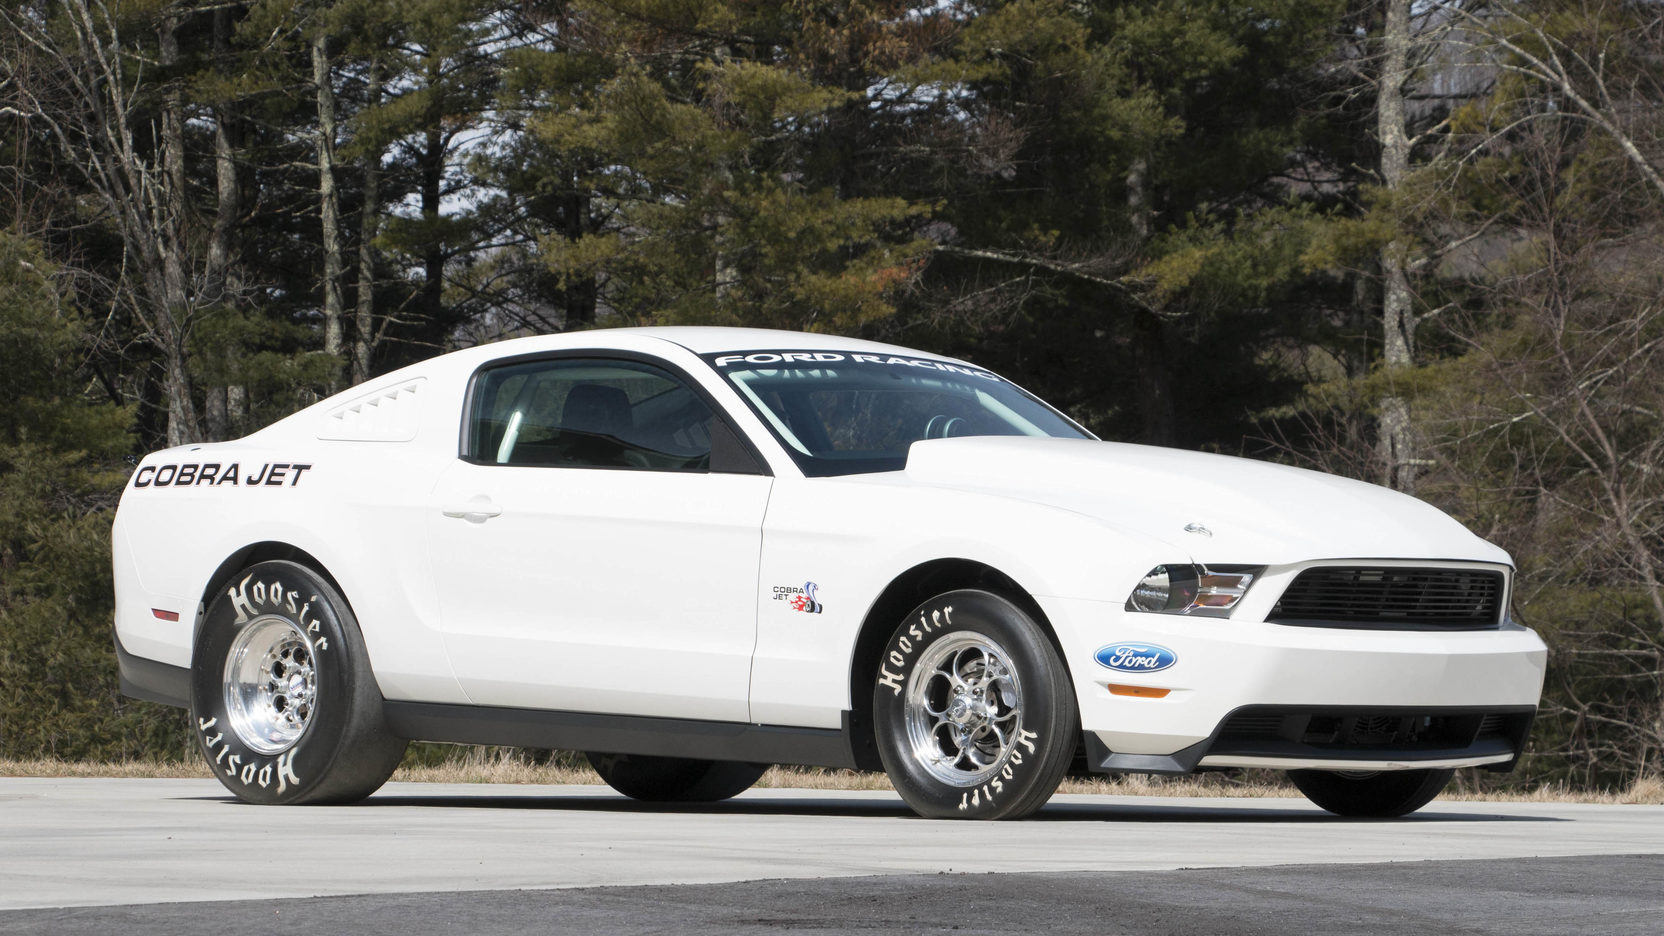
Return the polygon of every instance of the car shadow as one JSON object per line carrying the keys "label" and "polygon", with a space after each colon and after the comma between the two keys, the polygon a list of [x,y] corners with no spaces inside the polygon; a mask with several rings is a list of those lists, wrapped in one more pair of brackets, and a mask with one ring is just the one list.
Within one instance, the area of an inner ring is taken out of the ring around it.
{"label": "car shadow", "polygon": [[[431,808],[615,813],[622,814],[781,816],[906,819],[918,819],[898,797],[850,799],[821,796],[810,790],[799,795],[742,796],[717,803],[644,803],[610,793],[505,796],[486,794],[436,795],[381,793],[348,807],[320,807],[334,809]],[[1555,816],[1506,814],[1484,811],[1481,804],[1463,804],[1462,812],[1434,809],[1394,819],[1365,819],[1336,816],[1309,805],[1266,805],[1266,800],[1245,800],[1242,805],[1221,805],[1217,802],[1181,804],[1168,801],[1146,804],[1118,799],[1101,803],[1052,802],[1027,821],[1036,822],[1192,823],[1259,824],[1373,824],[1388,822],[1403,824],[1497,822],[1571,822]],[[179,798],[246,805],[231,796]]]}
{"label": "car shadow", "polygon": [[1406,816],[1387,819],[1347,817],[1331,814],[1311,805],[1277,806],[1241,806],[1109,803],[1101,804],[1050,804],[1033,817],[1030,821],[1085,821],[1174,823],[1178,822],[1270,824],[1302,823],[1339,824],[1501,822],[1562,822],[1571,820],[1550,816],[1512,815],[1478,811],[1422,811]]}

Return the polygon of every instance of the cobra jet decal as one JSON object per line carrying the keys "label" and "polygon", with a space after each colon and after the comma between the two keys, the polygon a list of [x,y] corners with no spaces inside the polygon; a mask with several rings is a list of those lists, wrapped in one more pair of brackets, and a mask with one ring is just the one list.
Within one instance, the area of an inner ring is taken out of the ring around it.
{"label": "cobra jet decal", "polygon": [[238,462],[225,463],[196,463],[145,465],[134,474],[131,485],[135,488],[156,487],[219,487],[227,484],[239,487],[296,487],[304,473],[312,469],[312,464],[278,463],[264,463],[252,471],[244,472]]}

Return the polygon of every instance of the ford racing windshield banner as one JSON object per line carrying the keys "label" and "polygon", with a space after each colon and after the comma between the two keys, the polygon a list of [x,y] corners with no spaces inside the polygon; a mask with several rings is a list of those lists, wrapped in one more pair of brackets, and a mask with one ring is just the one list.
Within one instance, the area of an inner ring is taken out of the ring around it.
{"label": "ford racing windshield banner", "polygon": [[882,354],[822,351],[754,351],[701,355],[719,371],[769,369],[773,366],[813,367],[817,365],[834,365],[838,364],[919,369],[971,376],[994,381],[1002,381],[1000,377],[991,372],[970,366],[935,360]]}

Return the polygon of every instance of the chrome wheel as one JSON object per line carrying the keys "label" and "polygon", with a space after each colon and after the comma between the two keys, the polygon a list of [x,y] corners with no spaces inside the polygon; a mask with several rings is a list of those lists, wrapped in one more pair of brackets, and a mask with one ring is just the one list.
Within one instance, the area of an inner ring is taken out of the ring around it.
{"label": "chrome wheel", "polygon": [[913,757],[935,779],[956,787],[974,787],[991,777],[1011,756],[1022,726],[1022,697],[1020,681],[1005,650],[990,638],[976,632],[964,631],[946,636],[927,647],[907,682],[904,723]]}
{"label": "chrome wheel", "polygon": [[300,627],[285,618],[269,615],[256,618],[237,635],[227,656],[223,682],[227,717],[239,740],[260,754],[276,755],[294,746],[316,714],[317,671],[311,643]]}

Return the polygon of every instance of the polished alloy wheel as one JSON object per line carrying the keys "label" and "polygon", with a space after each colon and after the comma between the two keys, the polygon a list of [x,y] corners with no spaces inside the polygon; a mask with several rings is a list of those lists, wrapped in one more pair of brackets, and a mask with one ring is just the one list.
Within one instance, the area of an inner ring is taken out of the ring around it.
{"label": "polished alloy wheel", "polygon": [[236,637],[227,657],[224,675],[224,693],[228,719],[240,740],[259,754],[276,755],[294,746],[316,714],[317,672],[311,642],[295,623],[278,616],[262,616],[249,623]]}
{"label": "polished alloy wheel", "polygon": [[1019,736],[1022,720],[1022,688],[1005,650],[990,638],[970,630],[948,635],[927,647],[907,682],[905,716],[907,734],[914,758],[937,780],[958,787],[973,787],[990,778],[1008,759]]}

